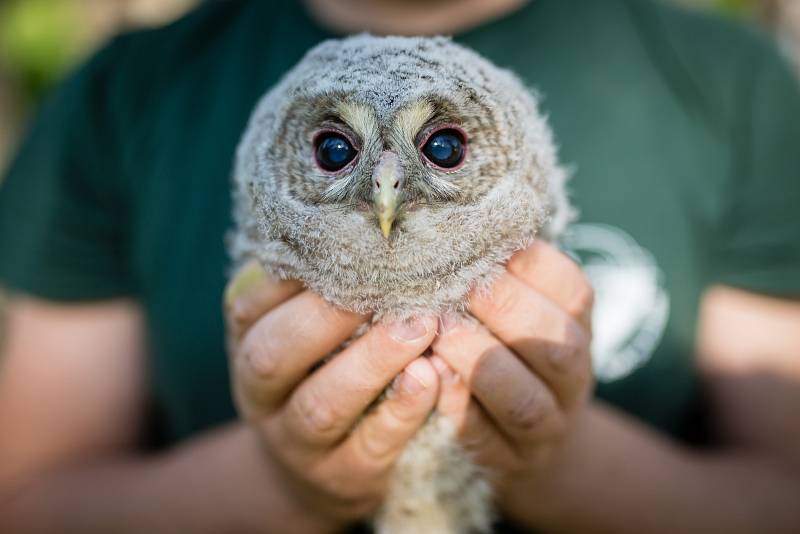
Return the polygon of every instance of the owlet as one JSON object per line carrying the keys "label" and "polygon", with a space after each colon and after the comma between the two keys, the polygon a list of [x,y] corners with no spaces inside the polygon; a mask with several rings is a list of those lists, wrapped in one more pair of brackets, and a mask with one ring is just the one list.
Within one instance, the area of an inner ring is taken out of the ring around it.
{"label": "owlet", "polygon": [[[275,277],[297,279],[336,306],[381,318],[406,318],[421,313],[466,315],[467,294],[475,287],[487,284],[513,252],[530,244],[535,237],[553,238],[571,218],[564,187],[565,173],[558,163],[552,135],[534,97],[514,75],[448,39],[359,36],[326,41],[312,49],[257,105],[237,151],[234,173],[235,228],[228,243],[235,265],[255,257]],[[388,496],[374,521],[379,533],[458,533],[490,531],[492,493],[485,476],[458,444],[451,421],[433,413],[397,461]]]}

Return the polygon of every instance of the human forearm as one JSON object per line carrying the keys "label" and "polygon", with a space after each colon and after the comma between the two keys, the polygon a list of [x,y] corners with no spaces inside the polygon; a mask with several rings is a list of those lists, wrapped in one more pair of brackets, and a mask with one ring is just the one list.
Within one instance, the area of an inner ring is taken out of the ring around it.
{"label": "human forearm", "polygon": [[546,475],[546,494],[537,496],[538,502],[534,503],[522,493],[509,497],[511,511],[519,522],[556,532],[612,532],[616,533],[663,532],[800,532],[800,477],[791,475],[756,457],[731,453],[700,453],[681,448],[633,421],[602,405],[593,405],[587,411]]}
{"label": "human forearm", "polygon": [[59,532],[173,533],[266,532],[325,532],[325,527],[314,520],[288,497],[271,465],[265,461],[254,436],[244,426],[232,426],[193,441],[159,457],[108,461],[36,478],[5,498],[0,508],[0,531],[40,533]]}

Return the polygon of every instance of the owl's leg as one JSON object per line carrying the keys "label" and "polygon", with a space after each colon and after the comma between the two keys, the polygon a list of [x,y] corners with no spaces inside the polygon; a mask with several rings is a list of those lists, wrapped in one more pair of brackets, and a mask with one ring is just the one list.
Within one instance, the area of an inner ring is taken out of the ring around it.
{"label": "owl's leg", "polygon": [[449,419],[434,413],[404,451],[396,464],[388,496],[375,520],[375,529],[378,534],[465,534],[490,532],[493,517],[491,488],[477,467],[456,440],[454,427]]}

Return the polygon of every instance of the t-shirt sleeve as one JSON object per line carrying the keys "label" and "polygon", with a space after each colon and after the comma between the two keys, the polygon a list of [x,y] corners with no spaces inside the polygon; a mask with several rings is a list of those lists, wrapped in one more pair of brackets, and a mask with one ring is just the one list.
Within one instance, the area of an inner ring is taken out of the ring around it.
{"label": "t-shirt sleeve", "polygon": [[724,202],[724,214],[720,222],[713,276],[717,282],[749,290],[780,295],[800,295],[800,87],[797,78],[785,60],[767,42],[761,42],[754,52],[739,95],[733,130],[731,181]]}
{"label": "t-shirt sleeve", "polygon": [[111,91],[121,44],[119,38],[99,53],[62,84],[48,99],[39,112],[0,186],[0,283],[11,290],[55,300],[89,300],[115,297],[132,293],[132,283],[126,265],[126,196],[118,153],[119,136],[113,120]]}

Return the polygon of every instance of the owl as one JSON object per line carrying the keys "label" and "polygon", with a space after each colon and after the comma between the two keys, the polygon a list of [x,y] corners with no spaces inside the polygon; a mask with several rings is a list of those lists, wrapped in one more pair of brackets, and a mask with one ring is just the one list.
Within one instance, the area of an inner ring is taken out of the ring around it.
{"label": "owl", "polygon": [[[360,35],[318,44],[257,104],[237,150],[233,176],[234,228],[228,244],[235,266],[255,257],[274,277],[296,279],[334,305],[381,319],[405,319],[418,314],[458,313],[467,320],[467,294],[488,285],[514,252],[529,245],[534,238],[554,239],[572,217],[565,190],[565,172],[559,164],[552,134],[533,94],[510,72],[497,67],[476,53],[443,37],[417,38]],[[486,476],[459,445],[450,419],[433,413],[396,463],[388,495],[373,523],[381,534],[489,532],[492,524],[492,492]]]}

